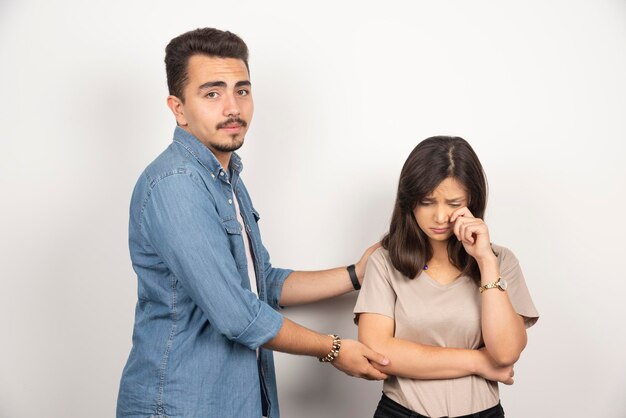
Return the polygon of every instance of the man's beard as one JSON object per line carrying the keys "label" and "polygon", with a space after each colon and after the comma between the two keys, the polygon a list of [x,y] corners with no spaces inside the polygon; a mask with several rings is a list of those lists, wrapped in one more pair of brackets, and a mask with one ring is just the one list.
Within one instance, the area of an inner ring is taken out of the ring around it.
{"label": "man's beard", "polygon": [[231,135],[232,142],[228,144],[210,144],[214,149],[220,152],[232,152],[238,150],[242,146],[244,141],[244,137],[242,135],[239,139],[237,135]]}
{"label": "man's beard", "polygon": [[[243,144],[244,140],[244,136],[242,134],[239,138],[239,134],[231,135],[232,142],[228,144],[210,144],[214,149],[221,152],[232,152],[238,150]],[[248,124],[246,121],[238,117],[232,117],[227,120],[218,124],[216,127],[218,130],[223,128],[231,124],[239,124],[242,128],[246,128]]]}

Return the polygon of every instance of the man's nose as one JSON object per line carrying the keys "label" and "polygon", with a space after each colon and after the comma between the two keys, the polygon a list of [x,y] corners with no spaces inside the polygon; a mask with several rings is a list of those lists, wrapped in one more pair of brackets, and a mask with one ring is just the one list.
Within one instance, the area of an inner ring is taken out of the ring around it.
{"label": "man's nose", "polygon": [[224,111],[224,115],[228,117],[238,117],[240,114],[240,110],[236,99],[233,94],[228,94],[225,96]]}

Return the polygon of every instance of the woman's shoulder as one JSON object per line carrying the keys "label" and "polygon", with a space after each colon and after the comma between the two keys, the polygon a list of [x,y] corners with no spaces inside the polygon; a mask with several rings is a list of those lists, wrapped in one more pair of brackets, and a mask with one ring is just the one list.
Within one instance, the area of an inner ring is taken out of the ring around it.
{"label": "woman's shoulder", "polygon": [[499,244],[494,243],[490,243],[493,251],[495,255],[499,257],[508,254],[512,253],[512,252],[509,248]]}
{"label": "woman's shoulder", "polygon": [[388,250],[381,246],[381,247],[377,248],[370,256],[369,260],[372,261],[383,264],[391,264]]}
{"label": "woman's shoulder", "polygon": [[368,266],[371,265],[371,269],[377,271],[390,279],[390,280],[399,273],[395,268],[388,250],[381,246],[372,253],[369,258],[368,262]]}
{"label": "woman's shoulder", "polygon": [[512,250],[505,246],[499,245],[492,243],[491,245],[492,249],[498,260],[501,266],[509,266],[517,264],[518,260]]}

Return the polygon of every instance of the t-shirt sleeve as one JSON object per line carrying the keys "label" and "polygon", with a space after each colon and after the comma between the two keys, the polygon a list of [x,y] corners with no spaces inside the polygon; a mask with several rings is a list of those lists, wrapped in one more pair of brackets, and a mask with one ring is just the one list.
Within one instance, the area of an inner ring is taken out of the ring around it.
{"label": "t-shirt sleeve", "polygon": [[363,283],[354,310],[356,323],[359,313],[372,313],[381,314],[393,318],[396,299],[396,294],[391,282],[388,261],[382,248],[378,248],[369,258],[366,268]]}
{"label": "t-shirt sleeve", "polygon": [[524,317],[526,328],[529,328],[537,322],[539,315],[530,295],[523,273],[518,260],[511,250],[503,247],[499,247],[494,249],[498,255],[500,262],[500,275],[507,283],[507,292],[512,305],[515,311]]}

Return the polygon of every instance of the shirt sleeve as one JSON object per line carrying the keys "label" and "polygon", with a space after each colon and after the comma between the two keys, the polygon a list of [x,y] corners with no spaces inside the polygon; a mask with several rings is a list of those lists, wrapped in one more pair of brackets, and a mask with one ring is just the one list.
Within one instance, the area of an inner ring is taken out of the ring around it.
{"label": "shirt sleeve", "polygon": [[396,293],[392,285],[389,270],[388,263],[382,248],[378,248],[370,257],[367,263],[363,283],[354,310],[356,323],[359,313],[374,313],[384,315],[393,319],[395,316]]}
{"label": "shirt sleeve", "polygon": [[[276,309],[281,309],[279,302],[285,280],[294,270],[273,267],[270,261],[270,257],[269,253],[261,241],[259,239],[260,245],[259,253],[261,262],[260,270],[264,272],[267,300],[270,306]],[[257,229],[257,234],[261,237],[259,220],[261,218],[259,213],[252,205],[252,201],[249,193],[243,182],[239,182],[236,192],[246,196],[245,200],[251,204],[250,208],[255,223],[252,227]]]}
{"label": "shirt sleeve", "polygon": [[242,286],[242,278],[237,269],[235,260],[230,250],[229,238],[210,194],[202,184],[194,178],[192,173],[179,172],[161,179],[153,185],[142,209],[142,228],[147,239],[166,265],[194,301],[206,315],[211,325],[227,338],[251,349],[256,349],[276,336],[282,324],[282,316]]}
{"label": "shirt sleeve", "polygon": [[511,250],[503,247],[494,248],[500,262],[500,275],[507,283],[507,292],[512,305],[515,311],[524,317],[526,328],[529,328],[537,322],[539,315],[530,295],[521,267],[518,260]]}
{"label": "shirt sleeve", "polygon": [[267,287],[267,298],[268,302],[273,308],[278,309],[283,308],[279,304],[279,300],[281,295],[284,283],[286,279],[294,270],[273,267],[270,261],[269,254],[263,245],[261,245],[262,257],[263,261]]}

